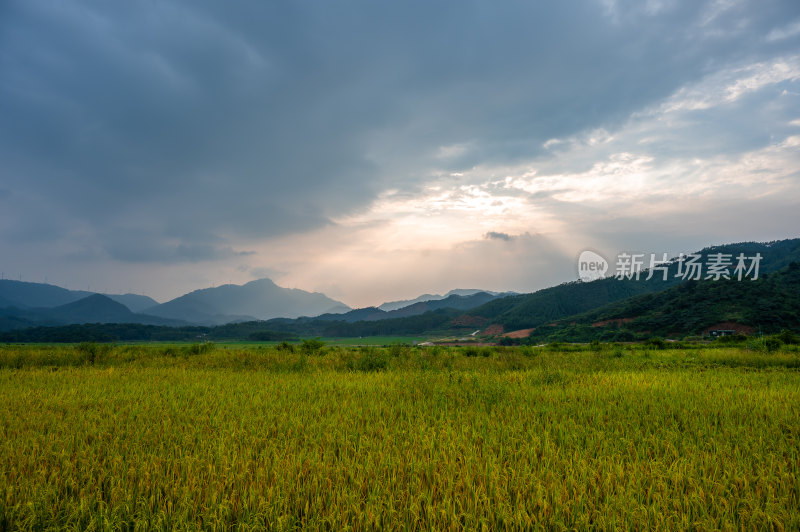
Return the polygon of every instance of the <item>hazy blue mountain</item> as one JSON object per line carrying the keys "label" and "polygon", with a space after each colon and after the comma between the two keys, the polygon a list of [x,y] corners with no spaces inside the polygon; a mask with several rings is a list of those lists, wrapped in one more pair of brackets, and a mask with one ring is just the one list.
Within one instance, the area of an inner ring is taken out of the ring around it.
{"label": "hazy blue mountain", "polygon": [[[8,280],[0,280],[0,308],[14,306],[20,308],[51,308],[67,304],[87,297],[95,293],[94,292],[79,290],[71,290],[50,284]],[[149,297],[135,294],[102,294],[124,305],[133,312],[140,312],[145,309],[155,306],[158,302]]]}
{"label": "hazy blue mountain", "polygon": [[386,318],[397,318],[420,315],[426,312],[445,308],[461,310],[468,310],[479,306],[496,299],[504,297],[506,295],[479,291],[465,290],[465,292],[472,292],[467,295],[462,295],[454,293],[442,299],[432,300],[419,302],[393,311],[387,312]]}
{"label": "hazy blue mountain", "polygon": [[395,310],[424,301],[442,299],[443,296],[438,294],[424,294],[416,298],[408,300],[401,300],[381,303],[377,308],[384,311],[390,311]]}
{"label": "hazy blue mountain", "polygon": [[22,328],[38,326],[57,326],[73,324],[96,323],[136,323],[140,324],[177,326],[186,324],[181,321],[131,312],[126,306],[104,295],[98,294],[91,294],[86,297],[60,306],[48,308],[41,307],[33,308],[8,307],[0,308],[0,330],[6,331]]}
{"label": "hazy blue mountain", "polygon": [[42,283],[36,283],[4,279],[0,281],[0,299],[4,302],[3,306],[32,307],[55,307],[76,301],[92,294],[91,292],[70,290],[53,285]]}
{"label": "hazy blue mountain", "polygon": [[36,309],[20,308],[17,306],[0,306],[0,331],[6,331],[37,326],[53,326],[61,324],[51,319],[42,313],[45,309]]}
{"label": "hazy blue mountain", "polygon": [[407,300],[402,300],[386,302],[378,306],[379,309],[387,312],[402,309],[423,302],[442,300],[454,295],[463,296],[470,296],[479,293],[485,293],[494,296],[503,295],[501,296],[515,295],[514,291],[502,293],[485,290],[475,289],[455,289],[448,291],[445,295],[435,294],[424,294],[413,299]]}
{"label": "hazy blue mountain", "polygon": [[224,285],[219,287],[197,290],[157,306],[146,309],[146,313],[153,315],[207,325],[227,323],[236,321],[263,320],[280,317],[290,318],[319,315],[331,309],[340,309],[349,307],[320,293],[313,293],[298,289],[291,289],[278,286],[269,279],[261,279],[242,285]]}
{"label": "hazy blue mountain", "polygon": [[338,304],[330,308],[325,311],[325,314],[342,314],[351,311],[350,307],[344,304]]}
{"label": "hazy blue mountain", "polygon": [[98,294],[93,294],[80,300],[47,310],[44,314],[53,320],[65,323],[145,323],[147,319],[134,313],[124,305],[104,295]]}
{"label": "hazy blue mountain", "polygon": [[102,294],[113,300],[126,306],[130,310],[135,313],[139,313],[158,304],[158,302],[147,296],[127,293],[129,294]]}
{"label": "hazy blue mountain", "polygon": [[365,308],[351,310],[345,313],[327,313],[314,317],[313,320],[357,322],[358,321],[371,321],[385,319],[388,313],[376,307],[369,307]]}
{"label": "hazy blue mountain", "polygon": [[50,323],[40,323],[27,318],[12,314],[6,315],[4,311],[6,309],[0,309],[0,332],[10,331],[20,329],[25,329],[38,326],[45,325],[53,326],[58,324]]}
{"label": "hazy blue mountain", "polygon": [[376,307],[370,307],[352,310],[342,314],[327,313],[313,318],[319,320],[355,322],[360,321],[372,321],[415,316],[434,310],[446,308],[461,310],[468,310],[498,298],[506,296],[502,294],[494,294],[480,291],[466,290],[470,295],[452,294],[445,298],[417,302],[395,310],[386,311]]}
{"label": "hazy blue mountain", "polygon": [[453,295],[465,296],[469,296],[474,295],[480,293],[485,293],[494,296],[503,296],[516,295],[519,293],[511,291],[503,292],[498,292],[486,290],[478,289],[453,289],[448,292],[444,295],[442,299],[446,298]]}

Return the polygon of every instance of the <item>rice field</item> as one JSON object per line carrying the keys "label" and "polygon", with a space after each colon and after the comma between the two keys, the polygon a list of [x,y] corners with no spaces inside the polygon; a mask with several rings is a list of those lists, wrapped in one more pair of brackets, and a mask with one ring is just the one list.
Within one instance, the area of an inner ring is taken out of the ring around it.
{"label": "rice field", "polygon": [[0,529],[149,530],[323,530],[686,529],[800,529],[800,354],[796,349],[765,353],[734,348],[653,350],[604,346],[600,349],[518,348],[446,348],[306,346],[83,346],[0,346]]}

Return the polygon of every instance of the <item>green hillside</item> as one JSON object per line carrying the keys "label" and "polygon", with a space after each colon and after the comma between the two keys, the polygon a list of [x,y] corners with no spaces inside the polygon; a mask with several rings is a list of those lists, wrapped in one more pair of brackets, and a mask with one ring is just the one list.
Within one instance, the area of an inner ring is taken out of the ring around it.
{"label": "green hillside", "polygon": [[[507,331],[537,327],[560,319],[579,314],[636,296],[660,292],[685,282],[678,274],[679,264],[674,262],[669,265],[666,282],[661,273],[656,273],[650,280],[646,280],[647,275],[643,273],[639,280],[610,277],[591,282],[574,281],[528,294],[495,300],[470,311],[470,315],[486,318],[490,323],[502,325]],[[720,253],[730,255],[733,261],[740,254],[750,257],[761,254],[760,275],[779,270],[793,261],[800,261],[800,238],[766,243],[749,242],[709,247],[696,253],[702,257],[701,262],[706,264],[710,256]]]}
{"label": "green hillside", "polygon": [[608,305],[583,314],[569,317],[536,329],[531,335],[532,341],[588,341],[592,340],[623,341],[652,336],[679,337],[702,334],[710,328],[737,329],[751,332],[776,333],[783,329],[800,330],[800,262],[793,262],[780,271],[765,274],[755,281],[721,280],[688,281],[662,292],[643,295]]}

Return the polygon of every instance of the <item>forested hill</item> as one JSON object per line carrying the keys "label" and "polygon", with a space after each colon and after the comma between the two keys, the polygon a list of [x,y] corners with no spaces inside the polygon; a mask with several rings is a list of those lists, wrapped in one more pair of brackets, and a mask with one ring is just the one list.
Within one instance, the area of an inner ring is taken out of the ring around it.
{"label": "forested hill", "polygon": [[[470,311],[469,315],[486,319],[490,323],[502,325],[507,331],[537,327],[560,319],[579,314],[619,301],[636,296],[663,291],[687,281],[678,275],[680,267],[684,274],[687,268],[673,261],[668,267],[666,282],[662,272],[655,272],[651,279],[647,280],[648,272],[643,272],[639,280],[610,277],[590,282],[574,281],[532,293],[495,300]],[[779,270],[793,261],[800,261],[800,238],[766,243],[749,242],[709,247],[696,253],[702,257],[697,261],[705,266],[714,255],[721,254],[729,256],[734,265],[728,270],[733,273],[737,255],[743,254],[746,258],[761,255],[759,270],[760,275]],[[706,270],[701,270],[701,278],[706,276]]]}
{"label": "forested hill", "polygon": [[662,292],[643,295],[608,305],[580,315],[572,316],[538,328],[530,336],[538,341],[589,341],[593,340],[612,341],[628,341],[652,336],[667,337],[681,337],[704,334],[713,329],[728,329],[746,333],[776,333],[783,329],[800,330],[800,262],[792,262],[781,271],[764,274],[754,281],[733,279],[688,281]]}

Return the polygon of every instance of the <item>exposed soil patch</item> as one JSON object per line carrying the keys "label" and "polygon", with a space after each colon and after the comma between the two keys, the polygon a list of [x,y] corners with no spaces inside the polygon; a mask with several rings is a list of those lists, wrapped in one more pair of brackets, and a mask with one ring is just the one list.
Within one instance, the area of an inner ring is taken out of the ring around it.
{"label": "exposed soil patch", "polygon": [[493,324],[488,327],[480,334],[489,336],[502,334],[504,331],[504,326],[497,324]]}
{"label": "exposed soil patch", "polygon": [[534,328],[528,328],[530,329],[525,329],[513,331],[502,335],[505,337],[512,338],[525,338],[529,337],[531,333],[536,329]]}

